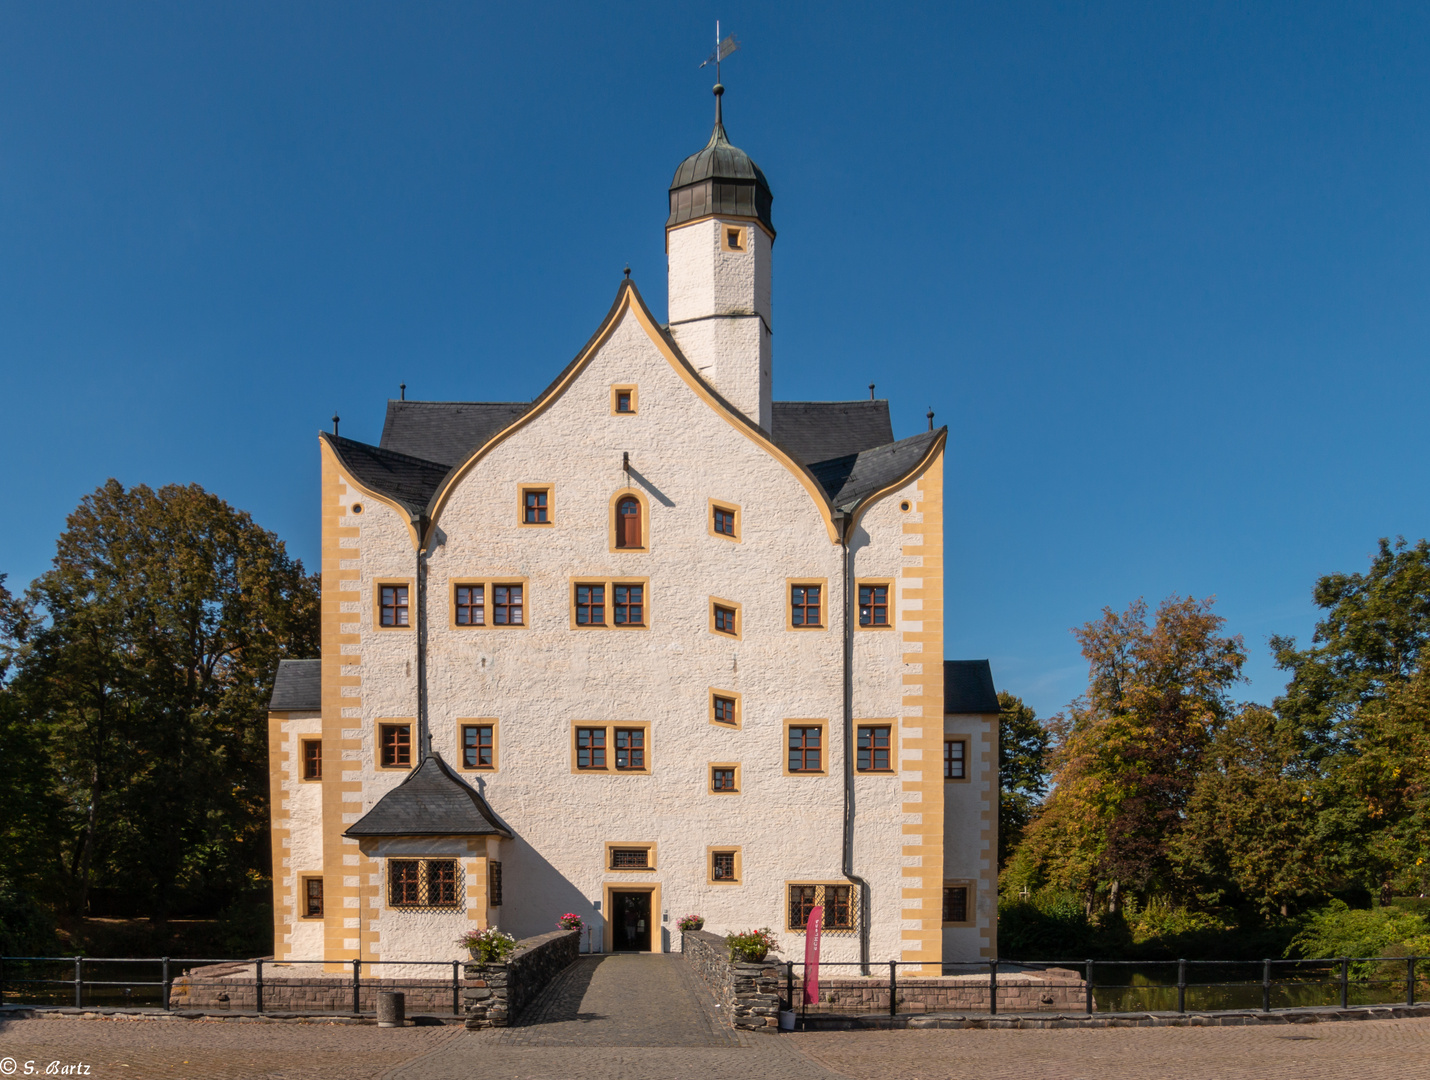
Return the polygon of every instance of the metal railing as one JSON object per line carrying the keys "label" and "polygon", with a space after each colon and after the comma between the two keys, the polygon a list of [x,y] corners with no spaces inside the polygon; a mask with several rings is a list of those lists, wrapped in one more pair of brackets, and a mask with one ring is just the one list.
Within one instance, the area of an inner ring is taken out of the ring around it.
{"label": "metal railing", "polygon": [[[1423,957],[1349,957],[1309,960],[1264,959],[1255,961],[1127,961],[1123,960],[1027,961],[984,960],[935,964],[918,961],[854,962],[820,961],[819,1001],[805,1002],[803,962],[781,962],[783,981],[782,1007],[808,1015],[949,1012],[995,1015],[1001,1013],[1104,1013],[1272,1012],[1278,1009],[1370,1007],[1380,1005],[1415,1005],[1430,996],[1430,968]],[[937,967],[944,978],[929,984],[929,967]]]}
{"label": "metal railing", "polygon": [[[352,1008],[319,1009],[281,1006],[276,1011],[287,1013],[362,1015],[376,1012],[375,993],[391,980],[394,989],[431,991],[431,999],[450,990],[451,1016],[462,1016],[462,961],[419,961],[224,959],[198,958],[123,958],[78,956],[72,957],[0,957],[0,1005],[70,1005],[70,990],[17,988],[70,987],[74,1008],[174,1008],[173,989],[180,982],[191,997],[195,987],[247,998],[251,990],[253,1009],[225,1008],[211,1011],[265,1012],[273,1010],[265,992],[287,990],[295,984],[330,989]],[[448,968],[451,977],[438,980],[396,976],[387,980],[374,968]],[[132,976],[121,978],[97,978],[92,965],[118,966],[111,974]],[[434,1011],[408,1004],[408,1014]],[[219,974],[214,968],[234,969]]]}

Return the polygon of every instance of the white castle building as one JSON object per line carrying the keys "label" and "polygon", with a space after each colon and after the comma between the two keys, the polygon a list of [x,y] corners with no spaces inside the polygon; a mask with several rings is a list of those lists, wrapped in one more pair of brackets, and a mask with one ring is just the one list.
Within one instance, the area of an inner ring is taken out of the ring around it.
{"label": "white castle building", "polygon": [[380,446],[321,434],[322,658],[281,664],[269,713],[276,959],[388,961],[455,958],[459,932],[495,925],[520,937],[549,931],[566,911],[586,919],[593,951],[678,949],[677,918],[697,912],[716,933],[769,926],[796,958],[811,907],[823,906],[825,959],[939,962],[996,956],[997,703],[987,661],[944,662],[944,428],[895,440],[886,401],[773,401],[771,192],[762,171],[726,138],[716,86],[716,125],[707,146],[681,163],[668,193],[668,323],[658,322],[628,277],[592,338],[531,403],[389,401]]}

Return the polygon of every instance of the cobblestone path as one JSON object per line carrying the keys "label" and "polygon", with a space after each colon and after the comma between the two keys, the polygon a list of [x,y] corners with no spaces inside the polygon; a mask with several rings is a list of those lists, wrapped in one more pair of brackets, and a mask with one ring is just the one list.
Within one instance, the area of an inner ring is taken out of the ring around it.
{"label": "cobblestone path", "polygon": [[52,1062],[57,1062],[55,1076],[87,1075],[82,1071],[59,1072],[66,1065],[88,1064],[88,1076],[106,1080],[169,1077],[190,1080],[377,1080],[399,1064],[410,1061],[439,1044],[464,1034],[461,1026],[393,1029],[322,1022],[257,1022],[126,1017],[98,1019],[45,1017],[19,1020],[0,1020],[0,1076],[4,1076],[13,1060],[16,1077],[24,1077],[26,1062],[34,1062],[32,1076],[43,1077]]}
{"label": "cobblestone path", "polygon": [[675,1080],[686,1077],[707,1080],[837,1080],[837,1075],[808,1059],[777,1035],[737,1034],[725,1027],[712,995],[684,960],[677,955],[636,954],[584,958],[561,975],[524,1013],[516,1026],[469,1032],[390,1074],[403,1080],[575,1080]]}
{"label": "cobblestone path", "polygon": [[1025,1030],[963,1030],[804,1032],[780,1037],[836,1073],[857,1080],[942,1080],[967,1077],[988,1080],[1257,1080],[1423,1080],[1430,1075],[1430,1019],[1402,1019],[1259,1027]]}

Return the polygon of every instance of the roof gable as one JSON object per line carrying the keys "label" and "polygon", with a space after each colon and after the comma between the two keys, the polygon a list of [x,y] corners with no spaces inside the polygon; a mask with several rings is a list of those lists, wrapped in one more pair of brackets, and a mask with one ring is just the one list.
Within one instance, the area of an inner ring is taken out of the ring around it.
{"label": "roof gable", "polygon": [[945,714],[997,714],[1000,710],[988,660],[944,660],[945,688]]}
{"label": "roof gable", "polygon": [[317,659],[280,660],[275,675],[269,706],[270,711],[317,711],[321,709],[321,661]]}
{"label": "roof gable", "polygon": [[358,821],[345,832],[345,837],[496,835],[512,837],[511,831],[501,823],[483,797],[456,774],[437,753],[433,752],[400,784],[385,795]]}

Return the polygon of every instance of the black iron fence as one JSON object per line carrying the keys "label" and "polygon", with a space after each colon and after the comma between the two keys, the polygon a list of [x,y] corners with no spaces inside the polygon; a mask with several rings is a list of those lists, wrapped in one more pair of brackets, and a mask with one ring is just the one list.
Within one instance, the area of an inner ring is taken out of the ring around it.
{"label": "black iron fence", "polygon": [[[195,958],[111,958],[78,956],[74,957],[0,957],[0,1005],[70,1006],[77,1008],[117,1008],[352,1015],[376,1014],[376,993],[390,989],[407,993],[407,1012],[463,1016],[462,997],[463,961],[275,960],[270,959],[230,960]],[[431,979],[401,969],[435,969]]]}
{"label": "black iron fence", "polygon": [[979,1014],[1070,1013],[1082,1014],[1223,1012],[1418,1004],[1430,997],[1430,958],[1410,956],[1303,960],[1264,959],[1253,961],[1008,961],[986,960],[932,964],[915,961],[857,962],[820,962],[817,999],[806,1002],[803,962],[783,961],[783,1007],[804,1015],[950,1012]]}

